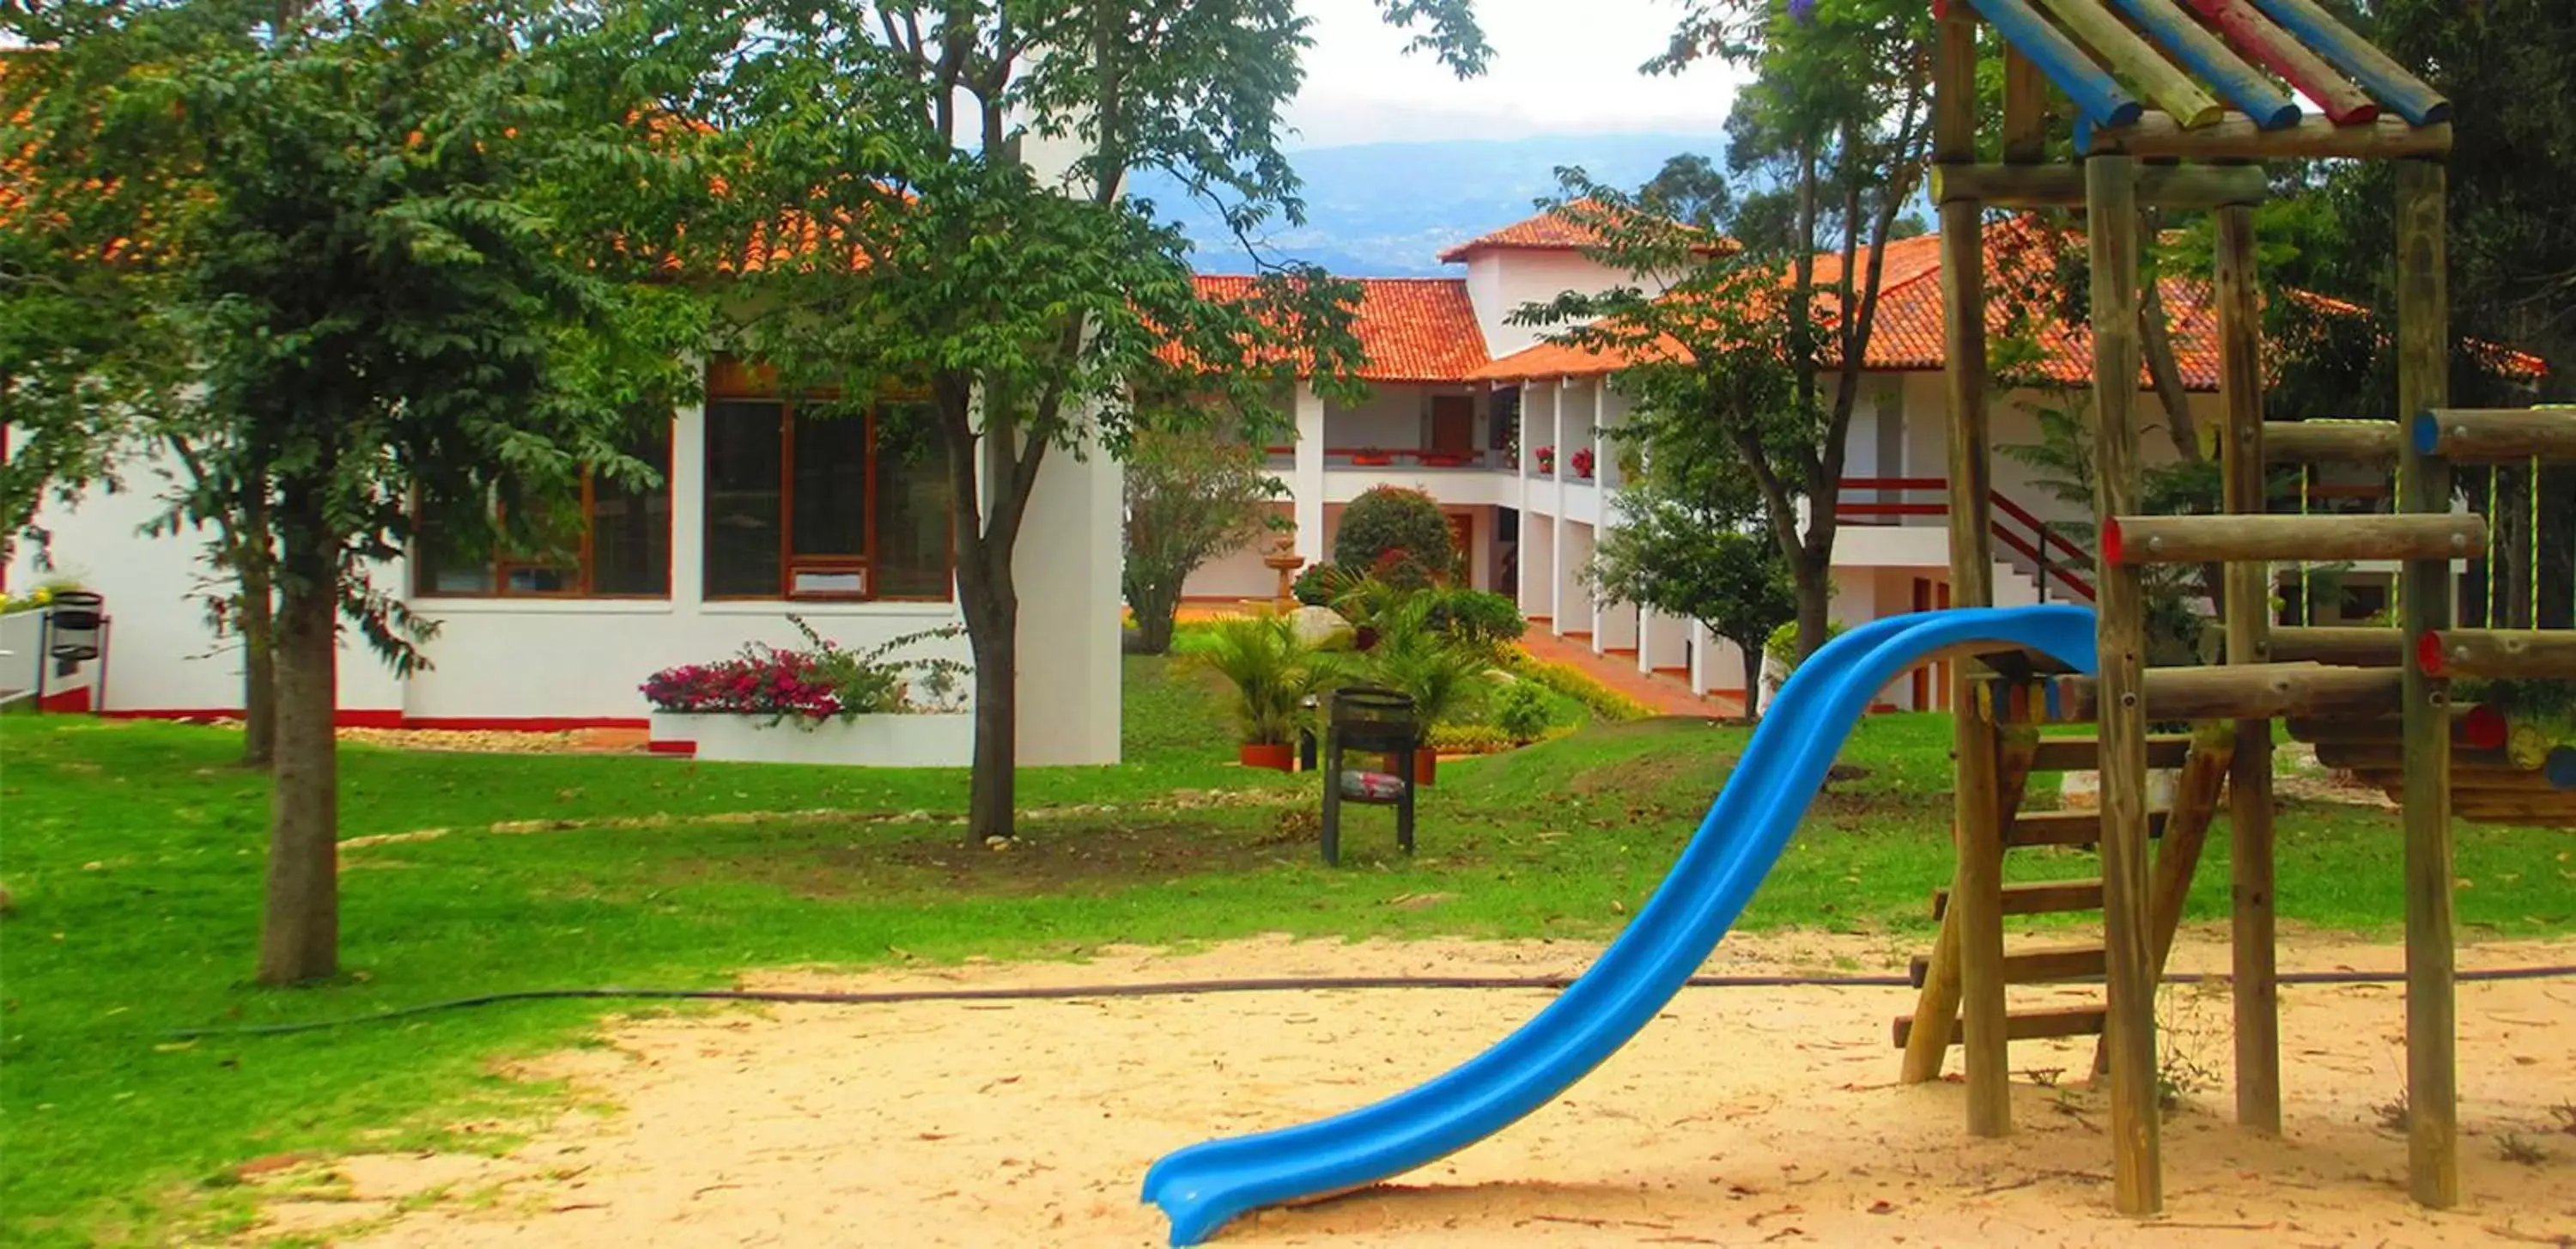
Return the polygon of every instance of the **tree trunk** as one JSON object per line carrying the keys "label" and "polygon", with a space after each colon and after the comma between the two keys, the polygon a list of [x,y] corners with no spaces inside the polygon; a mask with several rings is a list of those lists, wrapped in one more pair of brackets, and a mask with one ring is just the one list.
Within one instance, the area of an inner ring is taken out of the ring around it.
{"label": "tree trunk", "polygon": [[1168,652],[1172,646],[1179,595],[1163,586],[1148,588],[1141,587],[1129,596],[1129,604],[1134,614],[1139,637],[1139,648],[1143,653],[1160,655]]}
{"label": "tree trunk", "polygon": [[328,977],[337,973],[336,748],[333,723],[336,706],[337,553],[329,539],[319,497],[291,503],[279,572],[282,584],[274,638],[276,759],[269,861],[258,977],[265,984],[286,984]]}
{"label": "tree trunk", "polygon": [[1802,663],[1827,641],[1833,584],[1829,559],[1819,560],[1806,553],[1792,560],[1793,581],[1797,603],[1797,660]]}
{"label": "tree trunk", "polygon": [[240,529],[230,537],[238,592],[236,599],[237,620],[244,646],[244,766],[266,769],[275,758],[277,681],[275,657],[276,610],[265,480],[245,495]]}
{"label": "tree trunk", "polygon": [[1007,584],[997,587],[987,581],[981,592],[969,594],[965,605],[975,669],[975,732],[968,832],[973,841],[1013,837],[1015,829],[1016,763],[1016,598]]}
{"label": "tree trunk", "polygon": [[1761,715],[1761,676],[1764,660],[1764,644],[1760,639],[1749,643],[1740,639],[1736,641],[1743,666],[1744,690],[1743,706],[1747,720],[1758,721]]}

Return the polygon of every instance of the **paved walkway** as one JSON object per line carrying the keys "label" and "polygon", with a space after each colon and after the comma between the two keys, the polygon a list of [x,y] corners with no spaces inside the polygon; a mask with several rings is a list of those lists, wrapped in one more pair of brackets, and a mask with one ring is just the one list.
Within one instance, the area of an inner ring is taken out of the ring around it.
{"label": "paved walkway", "polygon": [[1547,631],[1545,622],[1535,620],[1520,645],[1533,656],[1544,661],[1568,664],[1663,715],[1734,718],[1743,715],[1742,703],[1736,698],[1713,695],[1693,695],[1680,680],[1659,674],[1650,676],[1637,671],[1634,654],[1594,655],[1587,639],[1551,636]]}

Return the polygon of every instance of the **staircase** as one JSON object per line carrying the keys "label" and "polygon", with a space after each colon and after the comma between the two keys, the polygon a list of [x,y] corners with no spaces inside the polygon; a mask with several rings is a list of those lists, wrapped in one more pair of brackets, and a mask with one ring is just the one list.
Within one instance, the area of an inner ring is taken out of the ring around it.
{"label": "staircase", "polygon": [[[1990,530],[2003,565],[2036,588],[2038,602],[2092,603],[2096,591],[2084,571],[2090,567],[2091,555],[2018,502],[1998,491],[1989,491]],[[1859,477],[1842,479],[1834,510],[1839,521],[1861,525],[1901,524],[1906,517],[1946,517],[1949,512],[1948,480],[1935,477]]]}

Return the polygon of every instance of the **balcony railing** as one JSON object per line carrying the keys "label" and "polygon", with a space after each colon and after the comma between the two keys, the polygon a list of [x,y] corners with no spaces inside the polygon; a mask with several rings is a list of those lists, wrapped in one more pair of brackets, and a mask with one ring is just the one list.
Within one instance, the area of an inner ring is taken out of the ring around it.
{"label": "balcony railing", "polygon": [[[2091,602],[2095,596],[2094,586],[2077,571],[2091,566],[2091,554],[2003,493],[1989,491],[1990,531],[1995,542],[2018,555],[2038,583],[2043,602],[2054,590]],[[1838,519],[1860,523],[1883,523],[1877,518],[1949,515],[1948,482],[1943,478],[1894,477],[1890,478],[1845,478],[1841,483],[1841,496],[1857,493],[1900,496],[1897,500],[1836,498],[1835,513]],[[1908,501],[1901,496],[1931,495],[1931,501]]]}
{"label": "balcony railing", "polygon": [[[1484,449],[1449,451],[1427,448],[1328,447],[1322,452],[1326,465],[1333,468],[1379,468],[1402,467],[1444,471],[1487,469],[1505,466],[1500,452]],[[1293,466],[1295,451],[1294,446],[1270,446],[1264,452],[1274,466]]]}

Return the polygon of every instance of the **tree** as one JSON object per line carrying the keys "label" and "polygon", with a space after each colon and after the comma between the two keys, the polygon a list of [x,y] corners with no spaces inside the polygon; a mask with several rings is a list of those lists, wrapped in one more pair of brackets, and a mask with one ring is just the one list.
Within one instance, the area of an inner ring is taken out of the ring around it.
{"label": "tree", "polygon": [[1613,496],[1617,524],[1605,527],[1584,577],[1601,595],[1692,620],[1739,647],[1744,667],[1744,706],[1748,719],[1760,715],[1761,666],[1766,642],[1773,630],[1797,617],[1795,588],[1779,545],[1758,527],[1758,509],[1743,483],[1722,480],[1732,473],[1719,465],[1686,470],[1687,445],[1668,456],[1652,456],[1647,474]]}
{"label": "tree", "polygon": [[1284,491],[1252,444],[1211,431],[1148,429],[1137,433],[1127,456],[1125,554],[1122,582],[1126,600],[1135,615],[1143,651],[1158,654],[1169,651],[1177,607],[1188,576],[1211,559],[1246,546],[1267,530],[1268,502]]}
{"label": "tree", "polygon": [[[573,118],[546,96],[552,65],[525,50],[544,43],[544,7],[478,0],[386,0],[303,18],[254,40],[248,15],[270,7],[62,5],[43,31],[68,66],[133,65],[143,70],[86,81],[97,124],[78,141],[40,145],[29,176],[57,201],[129,172],[156,189],[143,236],[169,257],[164,295],[213,438],[194,447],[218,495],[250,490],[267,510],[276,541],[277,759],[259,979],[283,984],[337,971],[335,729],[338,617],[348,613],[373,645],[414,666],[423,628],[366,576],[369,564],[399,554],[412,533],[414,499],[499,499],[509,506],[481,514],[521,531],[539,523],[588,468],[632,477],[646,470],[617,452],[640,398],[656,395],[666,413],[682,379],[672,300],[619,279],[609,250],[558,231],[548,174],[582,158]],[[178,27],[211,13],[234,19],[177,38]],[[117,239],[91,234],[75,250],[102,255]]]}
{"label": "tree", "polygon": [[[777,369],[783,386],[837,393],[853,409],[896,386],[928,395],[932,432],[949,465],[958,594],[976,667],[976,746],[968,836],[987,840],[1013,831],[1018,604],[1012,567],[1029,500],[1051,456],[1122,453],[1139,421],[1131,396],[1186,380],[1207,398],[1200,420],[1237,419],[1254,436],[1278,422],[1274,389],[1301,367],[1329,385],[1353,373],[1352,288],[1301,266],[1272,267],[1242,301],[1200,300],[1189,272],[1185,239],[1121,190],[1130,171],[1158,168],[1221,205],[1238,230],[1301,213],[1281,137],[1280,112],[1297,88],[1309,24],[1281,0],[1000,4],[838,0],[640,0],[620,8],[591,79],[641,85],[655,110],[682,123],[653,131],[636,171],[659,158],[677,198],[624,227],[705,273],[764,238],[763,264],[735,267],[728,345]],[[1465,0],[1380,0],[1383,14],[1462,75],[1480,68],[1487,52]]]}
{"label": "tree", "polygon": [[1436,501],[1420,489],[1381,485],[1361,493],[1344,508],[1334,535],[1334,563],[1354,573],[1370,575],[1401,589],[1419,589],[1456,574],[1457,558],[1453,529]]}
{"label": "tree", "polygon": [[1669,437],[1699,436],[1742,457],[1796,584],[1801,658],[1826,641],[1839,484],[1879,304],[1886,244],[1923,175],[1930,140],[1928,12],[1907,0],[1817,0],[1780,10],[1768,0],[1694,0],[1652,72],[1676,72],[1712,55],[1756,70],[1729,119],[1727,162],[1734,173],[1761,175],[1781,190],[1737,196],[1730,227],[1735,248],[1710,248],[1703,234],[1656,214],[1642,197],[1617,195],[1574,172],[1567,182],[1571,210],[1604,235],[1596,254],[1638,283],[1593,297],[1568,297],[1522,310],[1522,323],[1581,324],[1552,338],[1621,352],[1645,366],[1633,385]]}
{"label": "tree", "polygon": [[1695,153],[1682,153],[1669,158],[1656,175],[1639,190],[1640,205],[1662,216],[1706,231],[1717,231],[1732,214],[1732,192],[1724,174],[1707,156]]}

